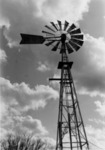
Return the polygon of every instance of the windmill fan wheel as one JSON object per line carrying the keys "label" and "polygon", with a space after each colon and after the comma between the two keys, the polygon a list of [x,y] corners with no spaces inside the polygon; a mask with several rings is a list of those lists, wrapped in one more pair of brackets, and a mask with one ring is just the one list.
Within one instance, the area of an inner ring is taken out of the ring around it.
{"label": "windmill fan wheel", "polygon": [[56,25],[54,22],[50,22],[51,24],[50,26],[46,25],[45,26],[47,30],[48,31],[41,31],[46,35],[45,40],[46,38],[45,42],[46,41],[45,45],[48,46],[52,45],[52,51],[56,51],[57,49],[61,49],[62,41],[62,37],[66,39],[64,41],[65,47],[65,48],[68,52],[69,53],[73,53],[71,52],[78,51],[80,49],[83,44],[84,40],[83,42],[83,32],[82,34],[80,28],[78,28],[74,25],[76,24],[74,24],[69,25],[69,24],[66,20],[63,25],[62,22],[58,20]]}

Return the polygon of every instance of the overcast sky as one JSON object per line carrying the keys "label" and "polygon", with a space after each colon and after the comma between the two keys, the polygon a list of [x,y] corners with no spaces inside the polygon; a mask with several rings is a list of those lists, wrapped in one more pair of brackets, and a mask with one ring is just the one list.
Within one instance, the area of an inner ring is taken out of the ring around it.
{"label": "overcast sky", "polygon": [[[69,59],[74,62],[72,69],[72,73],[74,79],[83,118],[86,129],[88,140],[105,150],[105,0],[0,0],[0,127],[0,131],[2,136],[9,132],[16,133],[28,132],[38,136],[46,137],[49,141],[54,142],[56,138],[57,122],[59,91],[56,85],[49,83],[48,78],[59,75],[59,71],[57,69],[58,62],[60,59],[59,51],[55,52],[51,52],[51,47],[47,47],[44,45],[19,45],[20,39],[21,41],[20,33],[37,34],[42,35],[41,31],[43,30],[45,25],[49,25],[51,20],[55,22],[60,19],[63,23],[66,19],[71,25],[73,22],[79,27],[80,27],[85,37],[85,41],[81,49],[77,52],[75,52],[69,56]],[[100,149],[90,144],[90,147],[96,150]]]}

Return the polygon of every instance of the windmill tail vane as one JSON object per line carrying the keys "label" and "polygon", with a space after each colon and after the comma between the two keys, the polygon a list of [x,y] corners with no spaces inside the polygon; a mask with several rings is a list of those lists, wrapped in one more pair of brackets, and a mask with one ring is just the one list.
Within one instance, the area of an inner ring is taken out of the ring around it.
{"label": "windmill tail vane", "polygon": [[71,24],[71,26],[66,20],[63,25],[62,22],[58,20],[56,25],[54,22],[50,22],[50,26],[46,25],[45,26],[46,30],[41,31],[45,34],[45,36],[41,35],[21,34],[21,36],[22,40],[21,40],[20,44],[44,44],[47,46],[52,46],[52,51],[55,51],[60,50],[61,60],[58,64],[58,69],[61,70],[61,74],[60,78],[51,78],[48,80],[53,81],[58,81],[60,82],[59,103],[58,118],[57,129],[56,150],[67,150],[65,149],[74,150],[89,150],[89,146],[85,129],[81,112],[77,95],[71,72],[71,67],[72,69],[73,62],[70,62],[68,58],[68,54],[70,54],[74,52],[79,50],[83,44],[84,40],[82,39],[84,38],[83,34],[80,29],[75,26],[75,24]]}

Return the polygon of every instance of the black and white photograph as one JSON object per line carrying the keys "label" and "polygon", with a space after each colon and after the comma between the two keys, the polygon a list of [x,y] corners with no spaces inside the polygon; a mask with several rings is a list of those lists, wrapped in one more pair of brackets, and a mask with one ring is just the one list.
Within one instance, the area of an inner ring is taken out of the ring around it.
{"label": "black and white photograph", "polygon": [[0,149],[3,150],[105,150],[105,0],[0,0]]}

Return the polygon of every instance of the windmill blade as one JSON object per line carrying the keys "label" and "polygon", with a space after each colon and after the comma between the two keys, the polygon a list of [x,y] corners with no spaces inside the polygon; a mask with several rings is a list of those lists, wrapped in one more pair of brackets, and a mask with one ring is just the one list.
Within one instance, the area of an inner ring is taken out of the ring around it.
{"label": "windmill blade", "polygon": [[50,22],[54,28],[58,31],[58,29],[56,25],[55,26],[54,22]]}
{"label": "windmill blade", "polygon": [[61,21],[57,20],[58,24],[60,28],[61,31],[62,29],[62,25]]}
{"label": "windmill blade", "polygon": [[81,35],[71,35],[71,39],[76,39],[83,40],[83,34],[79,34]]}
{"label": "windmill blade", "polygon": [[51,41],[45,44],[47,46],[49,46],[55,42],[56,42],[56,40],[52,40],[54,41]]}
{"label": "windmill blade", "polygon": [[52,28],[46,25],[45,26],[46,28],[54,32],[55,32]]}
{"label": "windmill blade", "polygon": [[60,43],[60,41],[56,43],[56,44],[52,49],[52,51],[56,51]]}
{"label": "windmill blade", "polygon": [[45,40],[46,39],[42,36],[36,35],[24,34],[22,33],[20,34],[22,39],[20,42],[20,44],[43,44]]}
{"label": "windmill blade", "polygon": [[71,47],[69,43],[66,43],[66,48],[67,46],[68,53],[70,53],[74,52],[72,47]]}
{"label": "windmill blade", "polygon": [[70,24],[66,21],[65,20],[64,29],[65,31],[68,26]]}
{"label": "windmill blade", "polygon": [[80,46],[75,44],[76,43],[74,43],[70,41],[69,42],[69,43],[73,48],[76,52],[77,51],[80,49]]}
{"label": "windmill blade", "polygon": [[75,24],[72,24],[67,31],[67,32],[71,32],[72,30],[76,29],[76,28]]}
{"label": "windmill blade", "polygon": [[82,46],[84,41],[83,41],[76,39],[71,39],[72,42],[80,46]]}
{"label": "windmill blade", "polygon": [[54,35],[54,34],[46,31],[42,31],[42,33],[45,33],[50,35]]}
{"label": "windmill blade", "polygon": [[80,28],[77,29],[72,31],[69,33],[73,35],[74,34],[80,34],[81,32]]}

